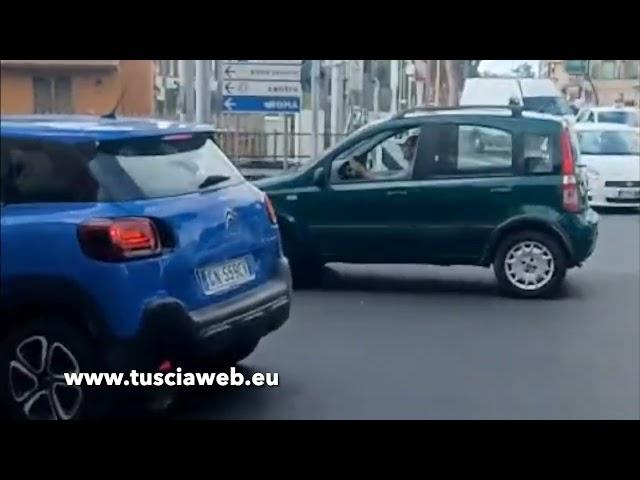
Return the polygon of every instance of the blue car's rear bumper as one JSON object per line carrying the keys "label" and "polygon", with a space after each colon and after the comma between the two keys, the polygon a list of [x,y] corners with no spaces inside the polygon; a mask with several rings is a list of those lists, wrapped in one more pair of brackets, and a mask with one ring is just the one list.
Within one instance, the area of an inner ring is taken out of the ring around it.
{"label": "blue car's rear bumper", "polygon": [[188,311],[182,302],[174,298],[166,298],[151,302],[143,311],[141,329],[132,339],[113,341],[109,347],[108,362],[111,369],[118,371],[124,371],[134,369],[154,369],[165,360],[178,361],[197,357],[214,355],[235,341],[246,339],[258,339],[283,325],[289,316],[291,297],[291,275],[287,259],[282,258],[279,262],[277,273],[272,279],[253,289],[226,301],[194,311]]}

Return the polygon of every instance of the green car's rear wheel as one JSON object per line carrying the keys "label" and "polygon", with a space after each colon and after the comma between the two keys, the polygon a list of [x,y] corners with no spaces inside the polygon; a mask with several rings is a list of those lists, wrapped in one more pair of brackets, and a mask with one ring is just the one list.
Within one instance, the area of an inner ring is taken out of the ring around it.
{"label": "green car's rear wheel", "polygon": [[566,274],[566,267],[567,261],[565,251],[556,239],[546,233],[530,230],[513,233],[504,238],[498,247],[494,261],[494,271],[500,287],[504,292],[510,295],[525,298],[545,297],[557,294]]}

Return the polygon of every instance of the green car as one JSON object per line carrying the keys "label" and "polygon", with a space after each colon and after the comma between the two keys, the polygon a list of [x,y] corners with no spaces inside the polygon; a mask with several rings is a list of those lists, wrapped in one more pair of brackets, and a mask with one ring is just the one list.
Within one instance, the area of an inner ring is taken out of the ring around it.
{"label": "green car", "polygon": [[[523,297],[548,296],[557,291],[568,269],[582,264],[594,251],[598,229],[598,216],[589,206],[578,153],[576,136],[565,119],[548,115],[525,112],[516,107],[475,107],[444,109],[418,109],[363,127],[323,154],[321,158],[293,174],[259,180],[255,184],[270,196],[277,212],[285,251],[291,263],[295,285],[318,283],[324,263],[333,262],[362,263],[418,263],[440,265],[462,265],[493,266],[500,287],[508,293]],[[478,138],[482,138],[482,148],[478,148]]]}

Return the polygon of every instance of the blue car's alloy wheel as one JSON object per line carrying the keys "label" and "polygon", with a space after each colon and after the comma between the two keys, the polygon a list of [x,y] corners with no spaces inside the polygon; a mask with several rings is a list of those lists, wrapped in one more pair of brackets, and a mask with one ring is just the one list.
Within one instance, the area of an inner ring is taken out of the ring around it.
{"label": "blue car's alloy wheel", "polygon": [[100,348],[87,333],[64,317],[46,316],[28,321],[18,327],[6,338],[0,342],[0,413],[7,414],[12,418],[26,420],[67,420],[104,417],[112,408],[114,400],[112,390],[103,387],[80,385],[67,385],[65,374],[101,372],[105,370]]}
{"label": "blue car's alloy wheel", "polygon": [[15,358],[9,362],[8,369],[9,391],[13,400],[20,406],[25,418],[33,420],[66,420],[74,418],[78,413],[83,400],[83,392],[80,386],[67,385],[65,380],[64,373],[80,373],[78,362],[72,352],[60,342],[52,341],[41,335],[36,335],[25,339],[15,348]]}

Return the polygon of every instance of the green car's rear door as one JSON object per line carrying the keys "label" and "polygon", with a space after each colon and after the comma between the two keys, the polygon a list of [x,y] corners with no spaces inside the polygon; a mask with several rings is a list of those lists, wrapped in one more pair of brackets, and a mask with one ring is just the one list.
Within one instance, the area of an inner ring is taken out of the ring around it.
{"label": "green car's rear door", "polygon": [[493,117],[489,119],[472,120],[466,116],[453,117],[428,123],[423,130],[420,145],[422,149],[419,156],[422,161],[416,168],[415,204],[414,209],[417,232],[424,261],[440,263],[474,263],[480,259],[494,229],[509,218],[514,213],[515,161],[519,136],[513,134],[511,118]]}

